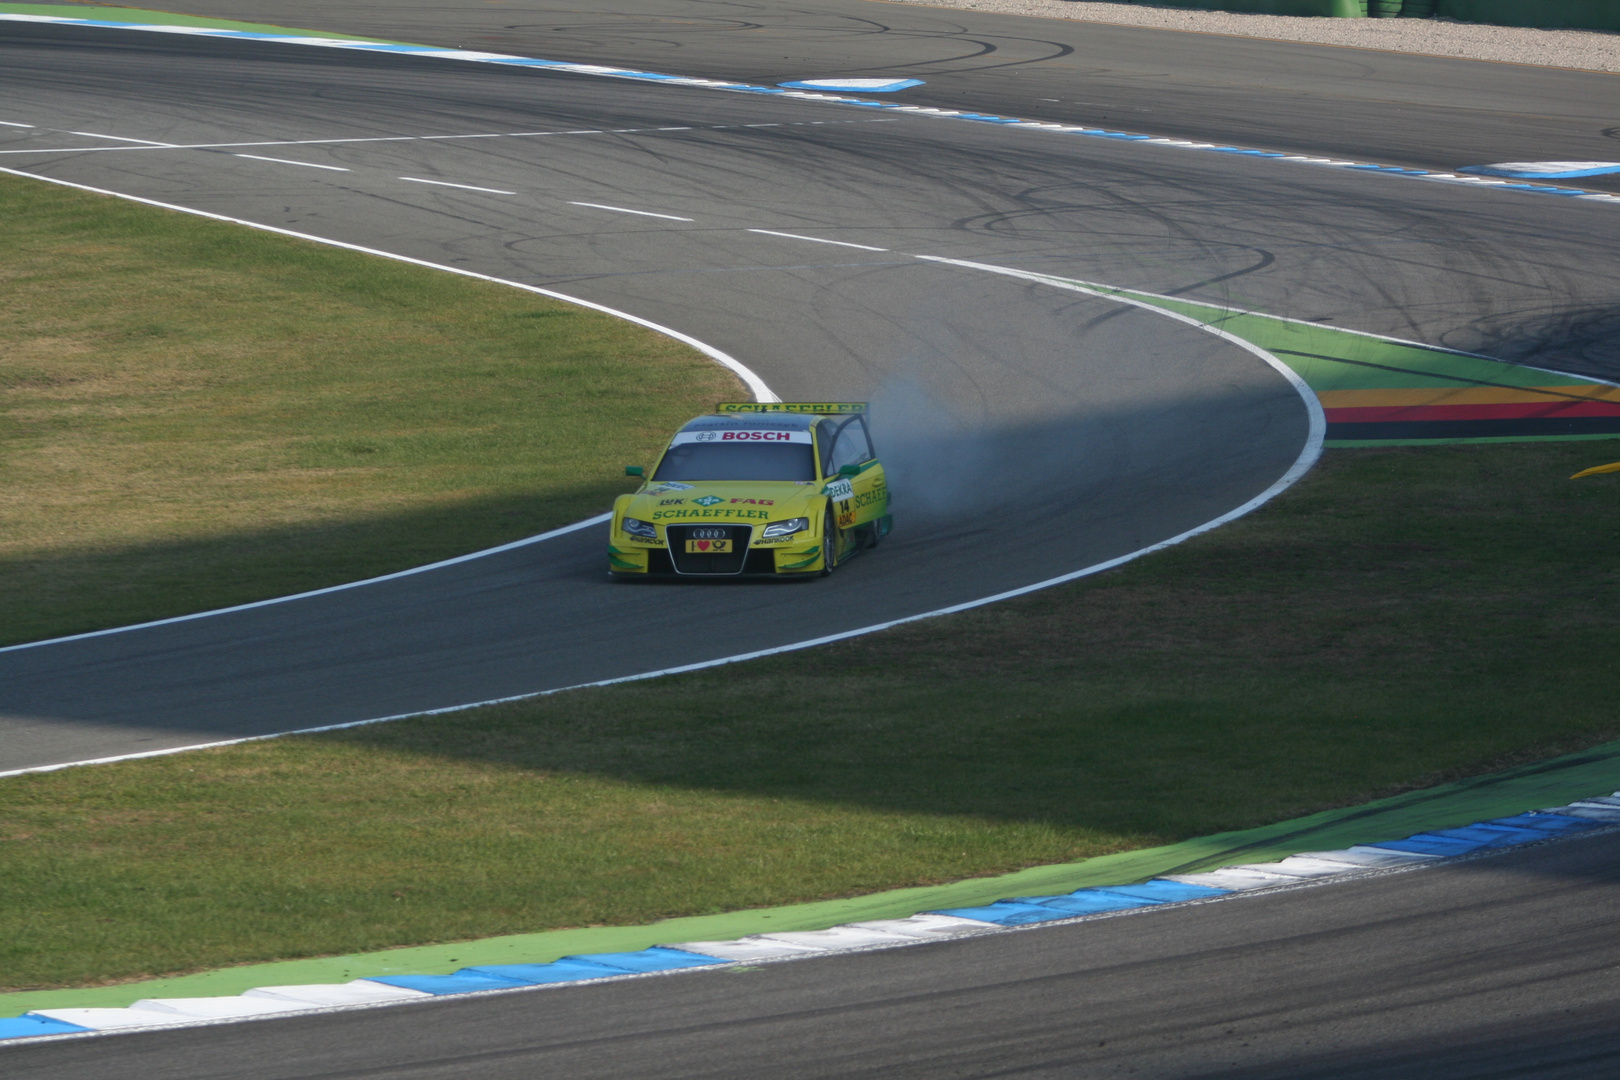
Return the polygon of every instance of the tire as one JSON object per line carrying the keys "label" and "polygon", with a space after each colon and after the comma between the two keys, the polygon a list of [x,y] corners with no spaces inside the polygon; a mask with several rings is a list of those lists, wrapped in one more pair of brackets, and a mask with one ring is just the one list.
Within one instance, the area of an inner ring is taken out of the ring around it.
{"label": "tire", "polygon": [[830,575],[837,566],[838,558],[839,537],[835,525],[835,519],[830,507],[825,511],[823,533],[823,567],[821,573],[823,577]]}
{"label": "tire", "polygon": [[885,536],[883,528],[888,516],[883,517],[872,521],[866,528],[866,535],[865,548],[876,548]]}

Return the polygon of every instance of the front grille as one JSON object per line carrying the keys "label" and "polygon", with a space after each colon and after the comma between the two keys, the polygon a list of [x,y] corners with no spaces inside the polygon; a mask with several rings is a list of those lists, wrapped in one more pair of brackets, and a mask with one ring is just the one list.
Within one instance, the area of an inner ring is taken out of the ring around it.
{"label": "front grille", "polygon": [[[670,555],[675,571],[683,575],[736,575],[743,571],[753,527],[742,525],[669,525],[665,530]],[[732,541],[732,551],[720,554],[710,553],[689,553],[685,550],[687,539],[728,539]]]}

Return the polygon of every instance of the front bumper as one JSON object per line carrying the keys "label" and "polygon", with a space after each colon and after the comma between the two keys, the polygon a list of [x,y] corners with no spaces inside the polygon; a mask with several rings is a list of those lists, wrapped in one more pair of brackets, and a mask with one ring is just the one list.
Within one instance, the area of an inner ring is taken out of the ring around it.
{"label": "front bumper", "polygon": [[821,573],[823,554],[819,538],[812,541],[798,535],[783,543],[753,544],[747,548],[738,568],[713,572],[680,560],[685,565],[678,567],[666,541],[655,544],[640,542],[621,534],[614,537],[608,548],[609,571],[616,576],[630,577],[732,578],[743,577],[784,577]]}

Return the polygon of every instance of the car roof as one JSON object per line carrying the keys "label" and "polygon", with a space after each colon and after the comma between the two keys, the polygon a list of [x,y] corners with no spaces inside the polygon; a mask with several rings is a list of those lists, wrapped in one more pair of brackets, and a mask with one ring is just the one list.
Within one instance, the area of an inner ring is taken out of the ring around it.
{"label": "car roof", "polygon": [[807,431],[820,421],[829,418],[819,414],[773,414],[742,413],[721,415],[707,415],[694,418],[682,427],[681,431],[722,430],[758,430]]}

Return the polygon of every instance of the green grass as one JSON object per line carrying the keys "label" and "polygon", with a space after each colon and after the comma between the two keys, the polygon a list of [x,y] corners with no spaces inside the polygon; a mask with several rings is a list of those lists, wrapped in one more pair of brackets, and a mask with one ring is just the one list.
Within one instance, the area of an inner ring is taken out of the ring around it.
{"label": "green grass", "polygon": [[591,690],[453,715],[0,782],[0,987],[88,984],[248,962],[744,908],[984,875],[1271,822],[1595,744],[1620,734],[1613,697],[1620,642],[1620,474],[1570,482],[1575,469],[1620,456],[1612,445],[1550,444],[1335,451],[1296,489],[1240,522],[1086,582],[824,648],[675,678]]}
{"label": "green grass", "polygon": [[0,177],[0,645],[228,605],[369,576],[508,541],[602,511],[627,484],[619,466],[648,460],[675,426],[739,391],[732,376],[684,345],[620,320],[501,286],[13,177]]}

